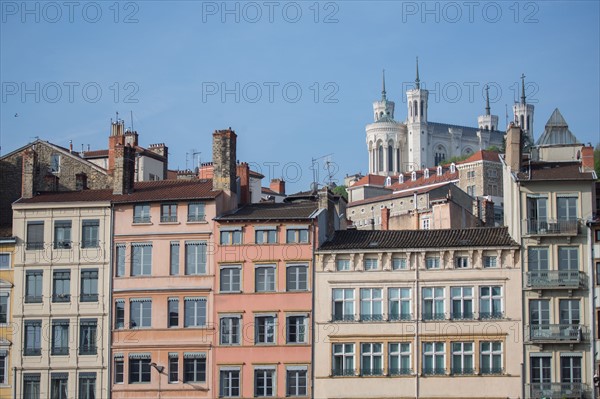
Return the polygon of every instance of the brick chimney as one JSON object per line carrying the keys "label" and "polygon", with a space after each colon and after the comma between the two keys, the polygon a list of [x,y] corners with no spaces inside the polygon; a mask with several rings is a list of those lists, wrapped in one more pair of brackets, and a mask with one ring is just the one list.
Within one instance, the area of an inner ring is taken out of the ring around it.
{"label": "brick chimney", "polygon": [[34,173],[37,162],[37,156],[36,152],[32,148],[28,148],[23,152],[22,159],[22,190],[21,194],[22,198],[32,198],[34,194]]}
{"label": "brick chimney", "polygon": [[118,195],[133,193],[133,189],[135,172],[135,149],[130,146],[117,145],[114,150],[115,159],[114,159],[113,188],[113,194]]}
{"label": "brick chimney", "polygon": [[163,143],[159,143],[155,144],[150,144],[149,149],[149,151],[153,152],[165,158],[165,162],[163,164],[163,175],[162,179],[167,179],[168,169],[168,147]]}
{"label": "brick chimney", "polygon": [[125,144],[134,147],[138,146],[138,135],[137,131],[126,130],[124,134]]}
{"label": "brick chimney", "polygon": [[585,172],[590,172],[595,169],[594,168],[594,148],[591,146],[584,146],[581,150],[581,158],[582,170]]}
{"label": "brick chimney", "polygon": [[389,226],[390,210],[386,207],[385,207],[381,209],[381,230],[389,230]]}
{"label": "brick chimney", "polygon": [[272,179],[270,183],[270,189],[282,195],[285,195],[285,181],[281,179]]}
{"label": "brick chimney", "polygon": [[111,123],[111,133],[109,137],[108,160],[108,173],[112,175],[115,167],[115,153],[114,153],[116,146],[121,145],[121,146],[125,145],[124,128],[124,121],[120,120]]}
{"label": "brick chimney", "polygon": [[225,130],[218,130],[213,133],[213,143],[212,147],[213,159],[213,190],[223,190],[232,193],[237,193],[236,180],[236,142],[237,136],[234,131],[230,128]]}
{"label": "brick chimney", "polygon": [[239,179],[240,185],[240,189],[238,201],[240,205],[243,205],[251,203],[250,184],[250,169],[248,163],[244,162],[237,164],[236,171],[237,178]]}
{"label": "brick chimney", "polygon": [[326,210],[326,226],[319,226],[320,229],[326,228],[326,234],[327,238],[332,238],[335,231],[335,213],[336,209],[334,201],[333,194],[328,187],[324,187],[321,191],[318,192],[318,200],[319,210]]}
{"label": "brick chimney", "polygon": [[507,131],[506,138],[506,162],[512,172],[516,173],[520,170],[522,155],[522,151],[521,140],[522,132],[520,128],[511,122]]}

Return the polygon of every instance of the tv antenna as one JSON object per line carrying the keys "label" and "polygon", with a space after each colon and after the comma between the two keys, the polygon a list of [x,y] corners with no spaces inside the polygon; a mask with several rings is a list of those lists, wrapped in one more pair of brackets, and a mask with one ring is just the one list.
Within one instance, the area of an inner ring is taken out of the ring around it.
{"label": "tv antenna", "polygon": [[318,186],[319,175],[318,170],[319,169],[317,165],[319,160],[326,159],[327,159],[325,167],[328,171],[328,178],[331,178],[330,167],[331,162],[330,162],[328,157],[332,156],[333,154],[334,153],[331,153],[315,158],[313,158],[312,157],[311,168],[313,172],[313,189]]}

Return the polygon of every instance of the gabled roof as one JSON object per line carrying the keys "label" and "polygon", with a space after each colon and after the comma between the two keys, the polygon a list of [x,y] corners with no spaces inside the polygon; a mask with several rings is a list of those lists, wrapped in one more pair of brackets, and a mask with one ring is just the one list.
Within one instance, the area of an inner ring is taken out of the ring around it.
{"label": "gabled roof", "polygon": [[[434,130],[434,133],[441,132],[446,133],[450,128],[457,129],[462,129],[462,137],[477,137],[477,132],[481,130],[476,127],[470,127],[450,124],[444,123],[432,122],[428,122],[428,124],[433,126]],[[494,131],[489,131],[491,141],[501,141],[505,134],[505,132],[496,130]]]}
{"label": "gabled roof", "polygon": [[465,164],[473,162],[481,161],[485,161],[494,162],[500,163],[499,153],[494,151],[480,150],[471,155],[470,157],[463,161],[457,163],[457,165]]}
{"label": "gabled roof", "polygon": [[421,188],[425,187],[438,186],[449,182],[458,181],[459,176],[457,170],[451,174],[449,167],[442,167],[442,174],[437,176],[437,168],[429,168],[429,178],[425,177],[424,170],[416,172],[416,178],[414,181],[410,178],[412,173],[404,173],[404,183],[399,183],[398,179],[389,187],[394,190],[394,193],[401,192],[415,188]]}
{"label": "gabled roof", "polygon": [[275,191],[268,187],[261,187],[261,193],[264,194],[276,196],[280,196],[285,197],[285,194],[282,194]]}
{"label": "gabled roof", "polygon": [[540,146],[546,145],[577,144],[580,143],[573,133],[569,130],[568,125],[557,107],[553,112],[546,124],[543,134],[541,135],[536,144]]}
{"label": "gabled roof", "polygon": [[[387,176],[383,176],[374,174],[369,174],[361,178],[351,186],[346,189],[353,189],[362,186],[368,185],[379,186],[383,187],[385,183]],[[392,177],[393,181],[394,177]]]}
{"label": "gabled roof", "polygon": [[415,193],[419,195],[420,194],[427,193],[435,189],[449,185],[453,183],[448,183],[444,185],[440,185],[423,187],[416,188],[407,193],[406,190],[400,192],[378,196],[358,201],[352,202],[347,205],[348,208],[373,203],[378,203],[384,201],[408,197],[412,197]]}
{"label": "gabled roof", "polygon": [[596,180],[595,173],[591,172],[582,172],[580,162],[531,162],[531,164],[524,165],[524,171],[517,173],[517,178],[522,181],[542,181],[551,180],[556,181],[567,180],[571,181],[576,180]]}
{"label": "gabled roof", "polygon": [[350,230],[336,231],[332,239],[325,242],[318,251],[341,250],[371,250],[394,249],[433,249],[459,247],[518,247],[517,243],[510,237],[507,227],[485,227],[481,228],[457,229],[423,230]]}
{"label": "gabled roof", "polygon": [[318,202],[314,201],[299,201],[288,203],[268,203],[268,202],[246,205],[229,214],[215,218],[215,220],[223,222],[231,222],[261,220],[261,221],[278,220],[288,220],[311,219],[318,208]]}

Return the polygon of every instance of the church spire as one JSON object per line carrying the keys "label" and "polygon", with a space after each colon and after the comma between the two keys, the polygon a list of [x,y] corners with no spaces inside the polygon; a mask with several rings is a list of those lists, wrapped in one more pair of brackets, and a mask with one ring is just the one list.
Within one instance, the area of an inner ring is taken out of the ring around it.
{"label": "church spire", "polygon": [[486,85],[486,109],[486,115],[490,115],[491,114],[490,111],[489,94],[489,86]]}
{"label": "church spire", "polygon": [[416,77],[415,81],[416,89],[420,89],[419,69],[418,60],[418,55],[416,58]]}
{"label": "church spire", "polygon": [[524,82],[525,76],[523,73],[521,76],[522,83],[521,92],[521,104],[525,104],[526,103],[525,88],[525,84]]}
{"label": "church spire", "polygon": [[386,96],[385,79],[385,69],[383,69],[382,82],[382,101],[386,101],[387,100]]}

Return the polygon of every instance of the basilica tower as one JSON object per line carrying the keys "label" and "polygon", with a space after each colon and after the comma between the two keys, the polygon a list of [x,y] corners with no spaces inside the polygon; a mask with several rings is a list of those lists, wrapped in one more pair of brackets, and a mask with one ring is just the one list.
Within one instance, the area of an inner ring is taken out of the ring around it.
{"label": "basilica tower", "polygon": [[525,85],[524,80],[526,75],[522,74],[521,79],[521,97],[520,102],[513,104],[514,120],[515,124],[521,127],[530,145],[534,143],[533,129],[534,104],[526,104]]}
{"label": "basilica tower", "polygon": [[408,109],[407,120],[408,138],[407,136],[408,146],[408,170],[418,170],[426,167],[429,163],[427,157],[427,145],[428,125],[427,120],[428,98],[429,92],[425,89],[421,89],[420,84],[418,58],[416,64],[416,71],[415,88],[407,91],[407,103]]}

